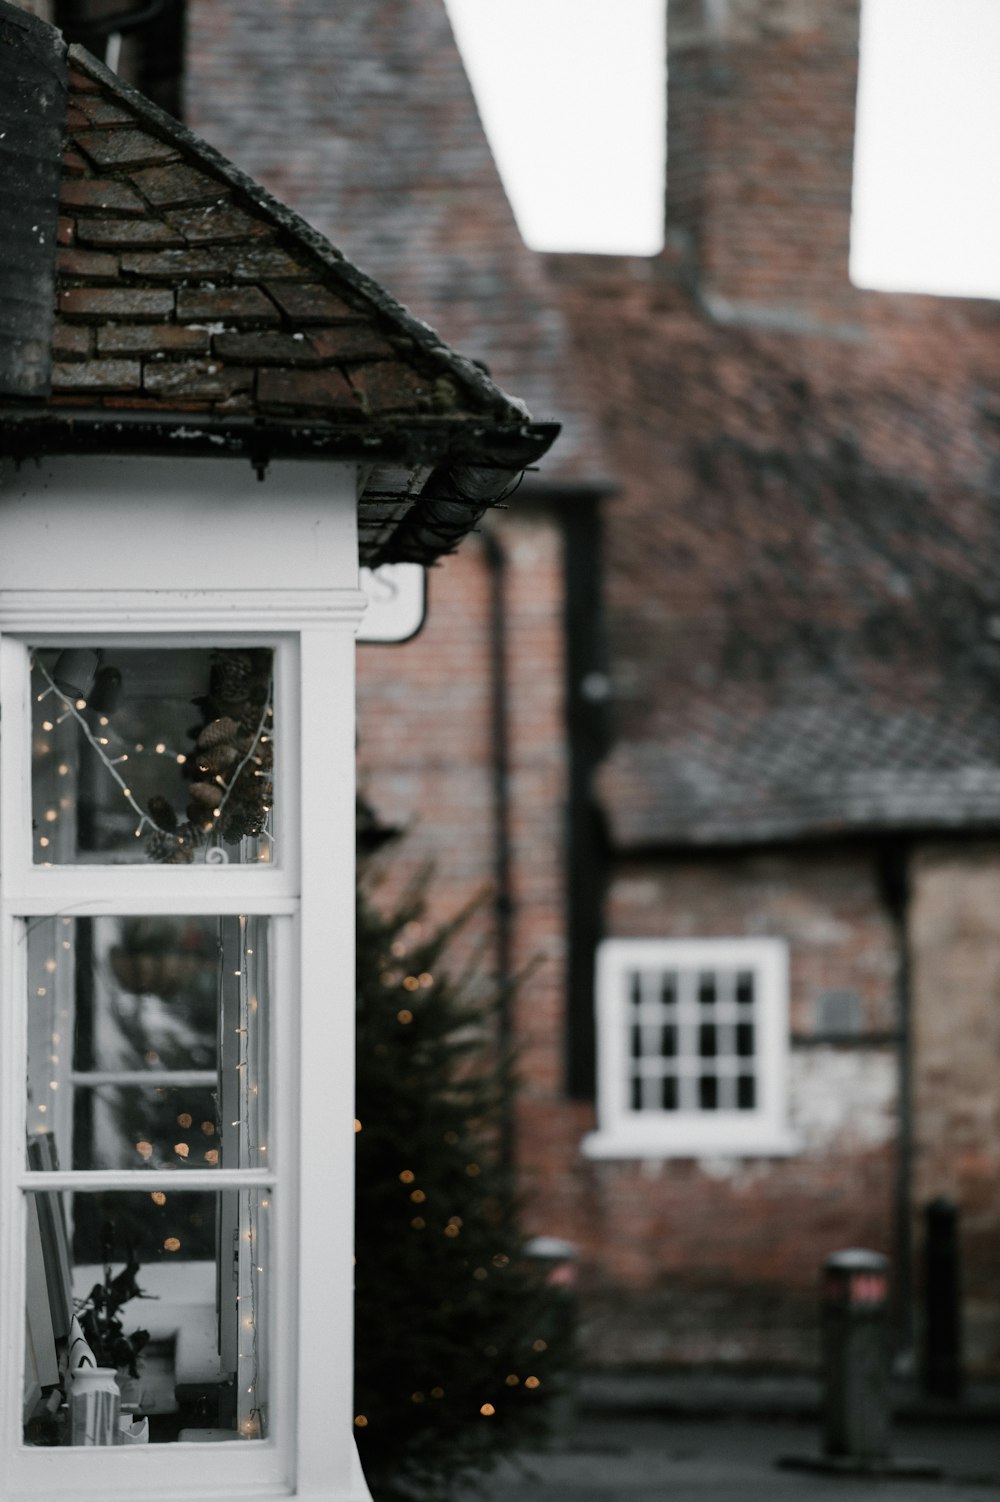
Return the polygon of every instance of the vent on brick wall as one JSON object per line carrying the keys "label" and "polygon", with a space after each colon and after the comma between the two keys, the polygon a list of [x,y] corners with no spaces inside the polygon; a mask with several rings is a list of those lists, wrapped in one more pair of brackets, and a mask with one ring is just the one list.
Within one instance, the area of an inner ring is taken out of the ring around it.
{"label": "vent on brick wall", "polygon": [[814,1032],[821,1035],[835,1037],[855,1037],[861,1032],[861,999],[857,992],[849,989],[816,991],[813,1000]]}

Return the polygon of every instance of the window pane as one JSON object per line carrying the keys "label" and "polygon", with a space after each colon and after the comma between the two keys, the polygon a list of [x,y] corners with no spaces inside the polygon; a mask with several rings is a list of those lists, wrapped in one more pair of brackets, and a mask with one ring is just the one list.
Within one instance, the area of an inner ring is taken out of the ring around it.
{"label": "window pane", "polygon": [[268,1436],[268,1304],[271,1191],[259,1189],[198,1194],[165,1192],[37,1193],[27,1194],[27,1252],[26,1339],[22,1410],[26,1442],[36,1445],[160,1443],[178,1440],[259,1438]]}
{"label": "window pane", "polygon": [[699,975],[698,984],[698,1000],[704,1006],[709,1006],[715,1003],[717,996],[717,976],[712,972],[703,972]]}
{"label": "window pane", "polygon": [[29,923],[27,932],[28,986],[27,1118],[29,1167],[82,1169],[267,1167],[268,1080],[267,1041],[270,1001],[267,918],[235,915],[222,917],[55,917]]}
{"label": "window pane", "polygon": [[717,1108],[718,1102],[718,1081],[714,1075],[702,1075],[699,1079],[699,1107],[704,1110],[713,1110]]}
{"label": "window pane", "polygon": [[32,739],[33,857],[38,864],[121,863],[263,863],[273,859],[273,652],[267,648],[223,650],[107,647],[38,648],[32,655],[33,730]]}
{"label": "window pane", "polygon": [[756,1082],[753,1075],[740,1075],[737,1082],[737,1104],[739,1109],[752,1110],[756,1105]]}

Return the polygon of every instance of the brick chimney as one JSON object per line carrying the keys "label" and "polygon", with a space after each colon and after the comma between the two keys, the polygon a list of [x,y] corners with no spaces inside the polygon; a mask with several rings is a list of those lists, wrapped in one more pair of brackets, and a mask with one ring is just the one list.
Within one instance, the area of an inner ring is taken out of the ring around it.
{"label": "brick chimney", "polygon": [[828,318],[850,298],[848,259],[860,0],[668,0],[668,127],[667,232],[688,238],[703,292],[723,308],[732,304],[761,313],[786,309]]}

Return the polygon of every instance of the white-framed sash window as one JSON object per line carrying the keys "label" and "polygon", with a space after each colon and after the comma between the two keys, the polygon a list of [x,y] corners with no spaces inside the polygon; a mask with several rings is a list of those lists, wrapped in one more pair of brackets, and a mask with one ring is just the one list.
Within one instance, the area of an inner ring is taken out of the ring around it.
{"label": "white-framed sash window", "polygon": [[[362,610],[354,535],[356,476],[352,466],[276,465],[262,490],[247,467],[95,460],[51,465],[0,490],[0,523],[11,543],[0,565],[0,1061],[5,1071],[0,1111],[0,1488],[9,1502],[60,1496],[99,1499],[313,1496],[328,1502],[366,1502],[351,1431],[351,1228],[353,1133],[353,635]],[[140,551],[118,544],[129,489],[151,492]],[[74,550],[102,560],[102,589],[78,587]],[[183,580],[184,524],[197,514],[199,551]],[[226,559],[231,589],[212,588],[206,556]],[[233,550],[244,498],[255,546]],[[110,503],[80,510],[79,500],[110,484]],[[196,506],[183,482],[202,482]]]}
{"label": "white-framed sash window", "polygon": [[794,1145],[787,1127],[788,960],[785,942],[769,938],[698,939],[606,939],[597,954],[598,1130],[583,1141],[585,1154],[594,1157],[651,1157],[767,1154],[792,1151]]}

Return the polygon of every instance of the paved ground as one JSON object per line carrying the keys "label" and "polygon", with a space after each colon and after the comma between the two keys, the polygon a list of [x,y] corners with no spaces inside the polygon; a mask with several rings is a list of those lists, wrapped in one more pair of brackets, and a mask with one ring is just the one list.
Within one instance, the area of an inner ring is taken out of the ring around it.
{"label": "paved ground", "polygon": [[569,1442],[544,1455],[523,1456],[517,1464],[508,1464],[486,1484],[462,1495],[462,1502],[777,1502],[807,1499],[817,1502],[997,1502],[1000,1497],[1000,1429],[904,1428],[896,1434],[895,1453],[899,1458],[917,1456],[939,1464],[946,1474],[943,1480],[882,1479],[821,1475],[778,1468],[779,1457],[816,1454],[819,1446],[814,1426],[759,1418],[728,1420],[663,1419],[586,1415]]}
{"label": "paved ground", "polygon": [[[648,1402],[637,1402],[630,1408],[619,1393],[603,1394],[609,1401],[594,1407],[595,1391],[585,1395],[586,1403],[570,1433],[545,1454],[526,1455],[504,1466],[489,1482],[462,1494],[461,1502],[1000,1502],[1000,1406],[993,1423],[984,1407],[971,1406],[946,1418],[917,1410],[893,1429],[893,1456],[901,1460],[916,1458],[940,1467],[940,1479],[880,1478],[820,1474],[783,1468],[779,1463],[784,1457],[818,1456],[820,1429],[807,1391],[800,1394],[801,1403],[779,1404],[767,1391],[739,1404],[740,1417],[729,1417],[713,1403],[698,1416],[689,1411],[648,1412]],[[795,1416],[775,1417],[778,1407]]]}

